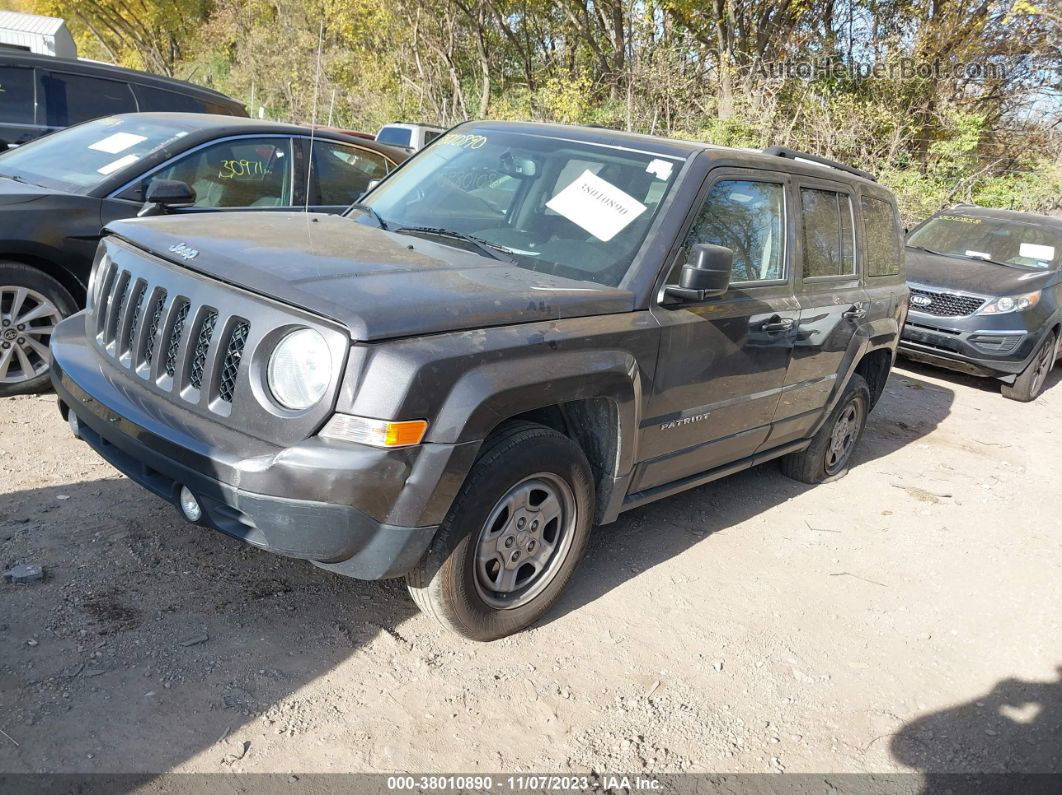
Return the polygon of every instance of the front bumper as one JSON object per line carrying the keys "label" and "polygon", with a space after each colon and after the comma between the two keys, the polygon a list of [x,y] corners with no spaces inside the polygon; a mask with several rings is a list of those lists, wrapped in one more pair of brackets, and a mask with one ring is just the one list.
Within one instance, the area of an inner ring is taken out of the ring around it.
{"label": "front bumper", "polygon": [[137,386],[132,378],[98,355],[86,335],[83,312],[61,323],[52,338],[52,378],[64,417],[72,410],[78,421],[80,438],[132,480],[175,504],[182,484],[195,495],[204,511],[199,523],[275,553],[309,560],[322,567],[363,580],[399,576],[416,564],[428,547],[479,445],[433,445],[385,450],[313,437],[291,447],[278,448],[200,417]]}
{"label": "front bumper", "polygon": [[993,377],[1011,380],[1027,367],[1042,338],[1047,325],[1029,329],[1021,314],[1002,315],[994,318],[985,316],[954,317],[937,317],[912,311],[908,314],[899,345],[899,352],[909,358],[973,375]]}

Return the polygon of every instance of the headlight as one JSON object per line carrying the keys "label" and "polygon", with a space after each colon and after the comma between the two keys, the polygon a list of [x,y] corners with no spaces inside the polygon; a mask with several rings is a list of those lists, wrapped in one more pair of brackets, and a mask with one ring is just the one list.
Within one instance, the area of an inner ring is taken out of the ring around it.
{"label": "headlight", "polygon": [[1031,293],[1014,296],[1005,296],[993,299],[989,301],[974,313],[981,315],[1003,314],[1024,311],[1037,305],[1041,297],[1041,290]]}
{"label": "headlight", "polygon": [[331,380],[332,370],[330,351],[324,338],[317,332],[311,329],[302,329],[286,335],[273,351],[269,361],[267,375],[269,389],[277,402],[288,409],[303,410],[315,405],[324,395]]}

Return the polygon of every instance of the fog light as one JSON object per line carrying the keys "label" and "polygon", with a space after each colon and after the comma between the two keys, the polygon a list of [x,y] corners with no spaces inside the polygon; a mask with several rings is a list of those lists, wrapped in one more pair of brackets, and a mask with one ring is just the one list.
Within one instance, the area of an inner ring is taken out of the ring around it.
{"label": "fog light", "polygon": [[182,486],[179,495],[179,504],[181,512],[188,521],[192,522],[196,522],[200,520],[202,516],[202,509],[196,498],[186,486]]}
{"label": "fog light", "polygon": [[67,419],[69,427],[74,437],[80,439],[79,428],[79,422],[76,415],[72,409],[68,409],[68,415]]}

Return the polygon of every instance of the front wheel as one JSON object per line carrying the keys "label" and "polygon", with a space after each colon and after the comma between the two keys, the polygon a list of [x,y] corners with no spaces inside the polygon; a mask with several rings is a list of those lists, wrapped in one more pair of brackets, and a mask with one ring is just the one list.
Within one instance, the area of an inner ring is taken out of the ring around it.
{"label": "front wheel", "polygon": [[51,335],[59,321],[77,310],[73,297],[57,280],[35,268],[19,263],[0,261],[0,397],[39,392],[48,388],[50,363],[49,343]]}
{"label": "front wheel", "polygon": [[449,629],[473,640],[487,641],[505,637],[531,625],[550,609],[567,583],[584,552],[592,522],[594,491],[590,467],[581,450],[570,438],[543,426],[525,422],[508,424],[488,439],[425,557],[406,577],[409,592],[419,608]]}
{"label": "front wheel", "polygon": [[1057,356],[1057,336],[1055,332],[1049,332],[1045,337],[1029,365],[1016,379],[1013,385],[1003,384],[1001,391],[1005,398],[1021,402],[1030,402],[1037,398],[1042,392],[1048,376],[1054,366]]}
{"label": "front wheel", "polygon": [[857,374],[853,374],[840,399],[827,420],[812,439],[811,444],[803,451],[785,456],[781,460],[781,469],[786,476],[808,484],[826,483],[839,479],[847,473],[853,451],[864,430],[871,402],[869,388],[864,378]]}

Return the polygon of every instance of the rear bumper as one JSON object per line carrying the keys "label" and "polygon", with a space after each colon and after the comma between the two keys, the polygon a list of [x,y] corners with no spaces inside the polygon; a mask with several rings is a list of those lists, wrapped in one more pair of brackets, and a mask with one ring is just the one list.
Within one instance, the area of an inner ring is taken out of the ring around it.
{"label": "rear bumper", "polygon": [[[256,438],[237,436],[217,423],[204,421],[150,394],[99,356],[84,335],[84,316],[77,315],[61,324],[53,337],[52,379],[65,417],[72,410],[78,421],[80,437],[113,466],[137,483],[176,505],[181,485],[188,487],[204,510],[199,523],[271,552],[310,560],[322,567],[363,580],[399,576],[415,565],[428,547],[461,479],[455,475],[473,458],[478,445],[428,445],[397,450],[385,450],[312,438],[294,447],[271,448]],[[395,522],[394,517],[439,517],[433,521]]]}
{"label": "rear bumper", "polygon": [[986,321],[982,317],[977,328],[972,327],[971,318],[936,318],[911,312],[903,329],[898,351],[909,358],[973,375],[1011,379],[1027,367],[1043,336],[1046,326],[1036,329],[1025,328],[1020,315],[1001,316],[1003,324],[997,319]]}

